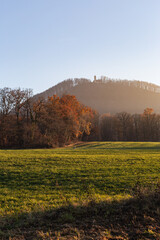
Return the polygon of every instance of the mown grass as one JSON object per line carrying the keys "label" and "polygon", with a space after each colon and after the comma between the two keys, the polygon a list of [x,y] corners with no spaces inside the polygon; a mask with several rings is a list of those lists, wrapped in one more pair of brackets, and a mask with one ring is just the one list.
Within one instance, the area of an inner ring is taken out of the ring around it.
{"label": "mown grass", "polygon": [[[34,213],[39,212],[43,213],[64,207],[70,205],[77,206],[86,204],[91,201],[96,201],[96,205],[106,201],[129,199],[134,191],[136,184],[151,187],[159,181],[160,177],[160,143],[147,143],[101,142],[94,142],[92,143],[80,143],[71,147],[55,149],[18,150],[0,150],[0,213],[1,215],[0,224],[2,224],[0,236],[4,234],[9,227],[6,228],[6,223],[10,218],[15,224],[16,220],[21,218],[21,223],[24,215],[29,219]],[[72,214],[66,213],[61,215],[61,219],[65,219],[69,222],[75,221]],[[22,224],[17,220],[17,227]],[[29,220],[25,220],[25,224],[29,224]]]}

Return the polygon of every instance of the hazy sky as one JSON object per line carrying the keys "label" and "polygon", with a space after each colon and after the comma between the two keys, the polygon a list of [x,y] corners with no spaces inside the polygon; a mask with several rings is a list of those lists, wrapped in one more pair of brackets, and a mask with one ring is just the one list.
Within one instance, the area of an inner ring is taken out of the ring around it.
{"label": "hazy sky", "polygon": [[160,0],[0,0],[0,88],[7,86],[8,87],[32,88],[35,94],[42,91],[68,78],[83,77],[93,79],[94,74],[98,77],[102,76],[132,80],[134,79],[156,83],[160,86]]}

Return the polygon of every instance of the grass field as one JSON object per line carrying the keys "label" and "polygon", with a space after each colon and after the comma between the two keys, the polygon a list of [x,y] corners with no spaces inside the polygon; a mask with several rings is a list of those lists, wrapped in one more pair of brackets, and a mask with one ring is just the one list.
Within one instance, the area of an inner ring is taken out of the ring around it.
{"label": "grass field", "polygon": [[[99,142],[91,143],[80,143],[71,147],[55,149],[7,150],[0,150],[0,212],[1,216],[0,223],[0,239],[6,239],[6,236],[14,236],[13,229],[8,227],[7,223],[13,218],[14,228],[19,227],[21,223],[15,220],[27,214],[30,216],[35,212],[48,212],[52,210],[72,204],[75,206],[82,205],[86,202],[94,199],[98,203],[105,201],[128,199],[131,197],[136,185],[151,186],[159,181],[160,177],[160,143],[151,143]],[[72,216],[65,213],[61,218],[72,222]],[[52,239],[44,235],[33,239]],[[53,239],[59,239],[58,237]]]}

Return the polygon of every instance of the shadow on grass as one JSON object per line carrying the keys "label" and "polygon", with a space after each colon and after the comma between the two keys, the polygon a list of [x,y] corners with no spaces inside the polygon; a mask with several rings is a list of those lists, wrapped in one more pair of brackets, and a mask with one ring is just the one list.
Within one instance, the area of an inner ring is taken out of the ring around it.
{"label": "shadow on grass", "polygon": [[0,217],[0,239],[20,240],[21,239],[41,239],[46,240],[59,239],[80,239],[84,240],[91,239],[130,239],[134,240],[143,239],[160,239],[160,186],[153,190],[143,189],[137,187],[134,191],[134,196],[128,200],[118,201],[108,201],[98,202],[94,199],[80,205],[77,205],[73,203],[69,203],[65,206],[47,211],[43,211],[27,213],[15,216]]}

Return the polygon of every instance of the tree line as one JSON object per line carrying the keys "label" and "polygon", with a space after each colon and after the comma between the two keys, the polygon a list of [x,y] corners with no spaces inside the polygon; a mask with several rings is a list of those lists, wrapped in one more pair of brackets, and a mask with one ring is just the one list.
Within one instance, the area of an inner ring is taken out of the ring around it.
{"label": "tree line", "polygon": [[97,83],[110,84],[122,85],[127,86],[143,89],[145,90],[159,93],[160,91],[160,87],[158,85],[151,83],[146,82],[144,81],[132,80],[122,79],[124,80],[119,79],[109,78],[105,76],[100,77],[102,78],[96,80],[96,78],[93,82]]}
{"label": "tree line", "polygon": [[121,112],[113,115],[109,114],[104,114],[100,116],[98,113],[89,107],[85,106],[78,101],[75,96],[69,95],[64,95],[61,97],[54,95],[45,99],[41,98],[33,102],[33,95],[32,90],[28,89],[23,90],[17,89],[4,88],[0,90],[0,148],[22,148],[53,147],[62,146],[77,141],[95,141],[99,140],[104,141],[160,141],[160,114],[154,113],[152,108],[146,108],[142,114],[132,114],[125,112]]}
{"label": "tree line", "polygon": [[90,108],[83,105],[77,100],[75,96],[68,95],[64,95],[60,98],[55,95],[47,99],[39,99],[33,102],[32,97],[32,90],[28,89],[23,90],[17,89],[3,88],[5,89],[0,89],[0,148],[16,148],[39,147],[47,147],[62,146],[78,140],[90,139],[94,139],[97,134],[97,122],[98,116],[96,112]]}
{"label": "tree line", "polygon": [[118,113],[114,115],[107,114],[103,114],[100,119],[99,127],[100,131],[100,139],[104,141],[160,141],[160,114],[156,114],[154,113],[152,108],[146,108],[142,114],[132,114],[125,112]]}

